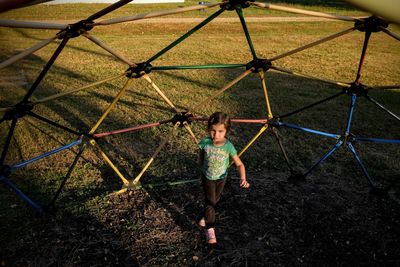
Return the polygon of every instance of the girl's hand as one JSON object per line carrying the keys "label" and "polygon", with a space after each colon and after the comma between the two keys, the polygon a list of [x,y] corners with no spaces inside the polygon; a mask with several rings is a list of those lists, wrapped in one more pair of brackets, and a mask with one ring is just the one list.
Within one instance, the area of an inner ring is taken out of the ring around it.
{"label": "girl's hand", "polygon": [[246,188],[246,189],[250,187],[250,185],[247,181],[246,179],[240,179],[240,187],[245,188]]}

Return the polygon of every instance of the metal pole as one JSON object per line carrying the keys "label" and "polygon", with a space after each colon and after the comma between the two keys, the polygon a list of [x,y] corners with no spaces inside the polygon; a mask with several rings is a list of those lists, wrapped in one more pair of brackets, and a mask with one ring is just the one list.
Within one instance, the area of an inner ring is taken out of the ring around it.
{"label": "metal pole", "polygon": [[347,145],[348,148],[351,152],[356,160],[362,171],[366,177],[371,187],[375,187],[372,179],[366,169],[364,165],[361,160],[361,159],[358,155],[354,147],[351,142],[348,142]]}
{"label": "metal pole", "polygon": [[243,17],[243,12],[241,7],[239,7],[235,9],[240,19],[241,24],[243,29],[248,43],[250,48],[251,54],[252,52],[253,59],[256,59],[257,57],[249,32],[247,28],[246,22],[244,16]]}
{"label": "metal pole", "polygon": [[0,160],[0,166],[3,165],[6,157],[11,140],[12,137],[18,120],[17,118],[13,118],[11,124],[6,140],[4,145],[3,148]]}
{"label": "metal pole", "polygon": [[330,156],[331,156],[333,152],[337,150],[343,143],[343,142],[344,141],[340,140],[321,158],[311,167],[305,172],[303,176],[305,177],[310,173],[320,164],[324,161]]}
{"label": "metal pole", "polygon": [[47,206],[48,208],[54,206],[55,202],[60,194],[65,185],[67,181],[70,177],[80,157],[84,151],[85,147],[85,144],[81,145],[77,155],[76,155],[72,164],[69,168],[67,173],[60,185],[58,189],[52,199]]}
{"label": "metal pole", "polygon": [[76,135],[78,136],[82,134],[78,132],[67,127],[61,125],[48,119],[41,116],[31,111],[30,110],[27,114],[37,119],[45,122],[58,128],[63,129],[63,130]]}
{"label": "metal pole", "polygon": [[39,75],[21,102],[25,102],[28,101],[31,96],[47,73],[48,71],[54,63],[57,58],[67,43],[69,39],[68,37],[65,37],[57,48],[56,50]]}
{"label": "metal pole", "polygon": [[204,26],[212,20],[218,16],[223,12],[225,11],[225,8],[222,8],[210,16],[202,22],[189,31],[179,38],[163,49],[155,55],[146,61],[146,63],[149,63],[153,61],[180,43],[195,32],[202,28]]}

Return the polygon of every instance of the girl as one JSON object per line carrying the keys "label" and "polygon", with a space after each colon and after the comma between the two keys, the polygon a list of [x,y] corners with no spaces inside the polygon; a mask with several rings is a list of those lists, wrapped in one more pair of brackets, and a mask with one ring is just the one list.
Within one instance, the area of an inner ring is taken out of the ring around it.
{"label": "girl", "polygon": [[204,215],[198,223],[200,227],[205,228],[206,239],[208,244],[217,244],[214,226],[215,226],[215,211],[216,205],[220,199],[221,194],[223,190],[228,172],[228,168],[230,164],[230,158],[234,162],[238,170],[240,177],[240,186],[243,188],[249,188],[249,184],[246,179],[245,166],[237,155],[237,152],[232,143],[228,140],[226,136],[230,129],[231,121],[227,114],[220,112],[216,112],[209,117],[208,125],[209,136],[203,139],[199,142],[200,153],[199,158],[200,168],[202,171],[202,183],[205,196],[205,206]]}

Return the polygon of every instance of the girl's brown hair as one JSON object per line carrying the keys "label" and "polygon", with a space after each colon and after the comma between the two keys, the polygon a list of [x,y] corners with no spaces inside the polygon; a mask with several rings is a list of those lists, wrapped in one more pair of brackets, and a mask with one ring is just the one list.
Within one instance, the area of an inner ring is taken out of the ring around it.
{"label": "girl's brown hair", "polygon": [[227,131],[227,134],[230,130],[231,126],[231,120],[229,116],[225,113],[221,112],[216,112],[210,116],[208,120],[208,129],[210,130],[212,125],[219,124],[224,124],[225,127]]}

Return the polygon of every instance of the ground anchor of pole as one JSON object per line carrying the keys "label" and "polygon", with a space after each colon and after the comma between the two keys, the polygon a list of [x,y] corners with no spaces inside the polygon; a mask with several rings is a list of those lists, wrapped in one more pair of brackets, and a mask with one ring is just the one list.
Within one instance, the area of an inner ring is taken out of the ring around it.
{"label": "ground anchor of pole", "polygon": [[290,174],[287,179],[288,181],[293,182],[301,182],[306,180],[306,175],[304,175],[301,171],[294,169],[291,163],[290,162],[283,145],[279,136],[277,133],[278,128],[280,127],[279,124],[279,117],[273,117],[267,120],[266,127],[267,125],[268,129],[272,129],[275,134],[276,137],[280,148],[289,169],[290,173]]}

